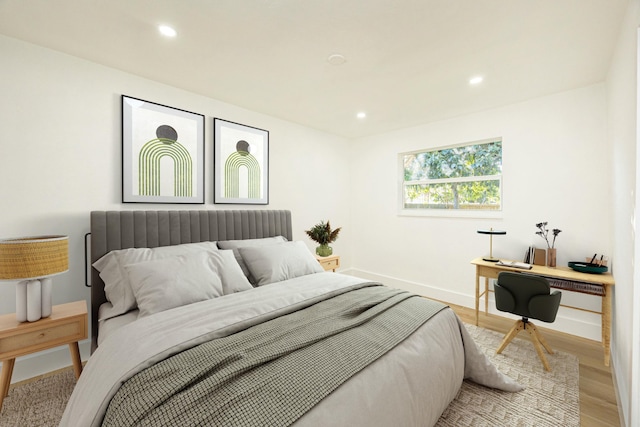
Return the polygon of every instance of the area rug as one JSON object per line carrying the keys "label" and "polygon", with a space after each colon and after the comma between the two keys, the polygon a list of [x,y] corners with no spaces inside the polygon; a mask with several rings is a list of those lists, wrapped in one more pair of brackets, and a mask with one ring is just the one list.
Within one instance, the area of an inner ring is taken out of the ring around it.
{"label": "area rug", "polygon": [[11,388],[9,394],[4,400],[2,411],[0,415],[0,427],[32,427],[57,426],[63,414],[67,402],[72,392],[76,382],[73,370],[69,369],[40,379]]}
{"label": "area rug", "polygon": [[[502,338],[501,334],[471,325],[466,326],[473,338],[499,369],[525,386],[525,390],[518,393],[509,393],[493,390],[465,381],[457,397],[445,411],[436,425],[440,427],[453,426],[506,426],[510,427],[579,426],[579,366],[577,357],[560,352],[547,356],[553,372],[545,372],[531,343],[526,339],[514,339],[500,356],[494,353]],[[74,372],[70,369],[41,379],[12,388],[4,403],[0,417],[0,427],[34,427],[57,426],[75,384]]]}
{"label": "area rug", "polygon": [[501,371],[526,387],[524,391],[516,393],[508,393],[490,389],[465,380],[456,398],[445,411],[435,426],[441,427],[450,426],[499,426],[520,427],[531,426],[539,427],[580,426],[579,393],[579,362],[576,356],[556,351],[553,355],[546,355],[552,372],[545,372],[532,344],[525,334],[521,333],[522,338],[515,338],[500,355],[494,353],[505,335],[471,325],[465,324],[472,337],[484,352]]}

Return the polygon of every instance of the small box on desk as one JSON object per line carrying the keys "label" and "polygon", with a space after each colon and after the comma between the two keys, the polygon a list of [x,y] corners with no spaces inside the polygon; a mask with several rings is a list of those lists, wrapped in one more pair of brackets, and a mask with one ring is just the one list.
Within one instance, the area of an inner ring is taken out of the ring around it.
{"label": "small box on desk", "polygon": [[533,264],[536,265],[545,266],[546,264],[546,251],[545,249],[541,249],[535,248],[534,251]]}

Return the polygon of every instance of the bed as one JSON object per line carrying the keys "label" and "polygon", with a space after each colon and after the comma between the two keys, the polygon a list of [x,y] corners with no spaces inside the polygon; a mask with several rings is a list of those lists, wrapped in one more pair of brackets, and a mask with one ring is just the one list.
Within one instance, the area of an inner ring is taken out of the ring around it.
{"label": "bed", "polygon": [[496,370],[471,339],[456,315],[448,307],[408,293],[348,275],[323,271],[303,243],[293,241],[291,213],[284,210],[200,211],[97,211],[91,213],[92,313],[92,354],[66,407],[60,426],[139,425],[336,425],[369,426],[399,425],[432,426],[457,393],[464,378],[505,391],[519,391],[523,387]]}

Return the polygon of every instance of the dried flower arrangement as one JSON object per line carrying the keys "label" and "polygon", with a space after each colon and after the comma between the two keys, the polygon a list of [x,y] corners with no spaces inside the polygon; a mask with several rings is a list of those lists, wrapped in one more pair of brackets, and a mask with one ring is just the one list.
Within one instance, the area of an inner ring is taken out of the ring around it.
{"label": "dried flower arrangement", "polygon": [[314,241],[322,245],[326,245],[335,241],[338,237],[341,227],[340,227],[332,231],[329,221],[326,222],[322,221],[320,223],[315,225],[309,230],[305,230],[306,234]]}
{"label": "dried flower arrangement", "polygon": [[548,222],[536,223],[536,227],[540,230],[535,233],[542,237],[546,242],[549,249],[553,249],[555,244],[556,237],[562,230],[556,228],[552,230],[553,239],[550,244],[548,236],[549,231],[547,227]]}
{"label": "dried flower arrangement", "polygon": [[304,232],[314,241],[317,242],[320,246],[316,248],[316,253],[321,256],[328,256],[332,254],[332,248],[327,245],[335,241],[338,237],[341,227],[340,227],[332,231],[329,221],[326,222],[322,221]]}

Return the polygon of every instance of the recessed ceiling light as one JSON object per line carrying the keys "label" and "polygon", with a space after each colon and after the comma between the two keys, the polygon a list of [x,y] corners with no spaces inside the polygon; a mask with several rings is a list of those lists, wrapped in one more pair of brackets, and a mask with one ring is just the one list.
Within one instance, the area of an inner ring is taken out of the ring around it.
{"label": "recessed ceiling light", "polygon": [[346,58],[342,54],[334,53],[336,54],[332,54],[327,57],[327,62],[328,62],[332,65],[341,65],[345,63],[346,62]]}
{"label": "recessed ceiling light", "polygon": [[481,76],[474,76],[476,77],[472,77],[469,81],[469,84],[474,85],[480,84],[483,80],[483,77]]}
{"label": "recessed ceiling light", "polygon": [[358,112],[356,116],[357,116],[358,119],[362,119],[366,118],[366,113],[364,112]]}
{"label": "recessed ceiling light", "polygon": [[167,37],[175,37],[177,34],[176,30],[169,26],[165,25],[160,25],[158,28],[159,32],[163,35]]}

